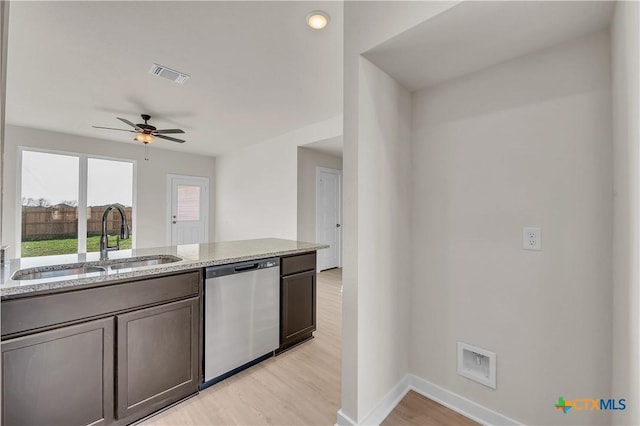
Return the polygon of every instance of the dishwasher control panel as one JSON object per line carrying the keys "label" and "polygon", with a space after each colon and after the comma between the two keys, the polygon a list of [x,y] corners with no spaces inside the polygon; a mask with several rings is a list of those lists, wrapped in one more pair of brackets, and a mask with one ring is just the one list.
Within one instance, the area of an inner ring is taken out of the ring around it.
{"label": "dishwasher control panel", "polygon": [[246,272],[254,270],[277,267],[280,265],[280,258],[269,258],[267,259],[260,259],[216,266],[206,268],[205,273],[207,279]]}

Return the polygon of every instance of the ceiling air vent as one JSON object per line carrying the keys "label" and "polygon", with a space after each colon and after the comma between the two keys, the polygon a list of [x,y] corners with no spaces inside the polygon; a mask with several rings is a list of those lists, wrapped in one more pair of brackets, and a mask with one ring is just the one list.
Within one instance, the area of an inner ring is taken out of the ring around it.
{"label": "ceiling air vent", "polygon": [[157,64],[153,64],[149,72],[151,74],[168,79],[177,83],[182,84],[188,80],[190,76],[185,74]]}

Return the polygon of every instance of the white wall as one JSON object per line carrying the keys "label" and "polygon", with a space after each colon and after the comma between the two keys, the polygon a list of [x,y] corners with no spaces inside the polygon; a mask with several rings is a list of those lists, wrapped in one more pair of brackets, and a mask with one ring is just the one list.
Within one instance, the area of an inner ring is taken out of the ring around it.
{"label": "white wall", "polygon": [[303,241],[316,242],[316,167],[324,167],[338,170],[342,170],[342,158],[338,157],[313,149],[298,147],[297,156],[297,177],[298,181],[297,192],[297,239]]}
{"label": "white wall", "polygon": [[[4,164],[5,127],[6,88],[6,73],[8,37],[8,29],[9,1],[2,1],[0,4],[0,22],[2,25],[2,30],[0,30],[0,176],[3,176]],[[0,181],[0,245],[3,240],[2,230],[3,212],[3,189],[4,185]],[[2,379],[2,362],[0,358],[0,382]],[[2,400],[2,391],[0,388],[0,400]]]}
{"label": "white wall", "polygon": [[[3,154],[4,150],[5,106],[6,108],[6,87],[7,67],[8,27],[9,2],[4,0],[0,5],[0,21],[2,29],[0,31],[0,176],[2,176],[4,162],[4,158]],[[2,194],[4,186],[0,184],[0,224],[2,223],[3,209],[3,199]],[[2,241],[2,226],[0,226],[0,241]]]}
{"label": "white wall", "polygon": [[[413,94],[413,277],[410,368],[415,375],[525,424],[608,424],[610,411],[563,414],[552,406],[560,395],[567,399],[625,397],[610,394],[611,361],[612,211],[612,156],[609,34],[602,32],[547,49]],[[466,342],[497,353],[497,390],[490,389],[456,374],[456,341]],[[542,227],[542,252],[522,250],[522,226]]]}
{"label": "white wall", "polygon": [[221,241],[269,237],[291,239],[297,239],[297,146],[342,135],[342,116],[338,116],[266,141],[233,151],[217,157],[216,168],[216,240]]}
{"label": "white wall", "polygon": [[272,237],[277,238],[295,239],[297,231],[296,216],[296,189],[297,157],[296,146],[290,146],[286,141],[267,144],[261,143],[237,150],[218,157],[216,181],[216,240],[222,241]]}
{"label": "white wall", "polygon": [[[389,354],[388,344],[395,338],[388,334],[389,329],[384,325],[382,336],[376,326],[380,320],[375,317],[389,318],[398,306],[400,295],[393,296],[391,301],[386,299],[397,280],[387,274],[396,259],[409,255],[409,248],[396,245],[404,237],[403,224],[397,222],[391,223],[384,221],[397,216],[398,212],[377,215],[379,210],[389,209],[397,194],[390,192],[392,185],[402,183],[402,174],[393,178],[379,195],[368,181],[378,182],[379,177],[369,175],[373,171],[364,164],[369,162],[382,170],[374,171],[387,177],[397,170],[398,163],[391,161],[387,164],[387,156],[391,153],[389,160],[398,160],[406,154],[393,153],[393,131],[400,128],[400,110],[392,111],[388,123],[384,117],[375,117],[376,109],[387,111],[404,104],[395,97],[404,91],[369,63],[361,61],[361,54],[370,48],[453,6],[457,2],[387,2],[344,2],[345,33],[344,38],[344,118],[343,193],[344,204],[343,213],[343,313],[342,406],[338,416],[338,423],[362,421],[391,389],[390,383],[405,367],[404,354]],[[362,236],[363,231],[370,232],[375,225],[386,226],[389,233],[380,236],[380,241],[393,242],[390,246],[381,245],[374,248],[363,249],[363,244],[372,243],[372,237]],[[370,85],[373,80],[383,83],[385,95],[391,96],[391,105],[385,105],[386,100],[375,94]],[[363,99],[376,101],[367,111],[360,111]],[[382,351],[380,356],[369,354],[367,350]],[[395,124],[396,128],[381,128],[381,124]],[[373,211],[362,211],[363,206],[375,206]],[[374,136],[377,142],[370,145],[367,136]],[[361,316],[360,311],[365,304],[369,306]],[[372,92],[360,95],[362,88]],[[403,319],[393,320],[394,324],[402,323]],[[381,365],[375,365],[376,360],[382,361]],[[359,82],[365,76],[369,81]]]}
{"label": "white wall", "polygon": [[[613,306],[613,360],[612,395],[626,396],[629,401],[638,401],[640,397],[639,382],[640,352],[638,348],[640,336],[639,297],[639,252],[638,220],[640,213],[638,206],[639,177],[638,170],[638,145],[640,141],[638,126],[640,114],[639,102],[640,92],[639,84],[640,76],[640,35],[638,29],[640,25],[640,8],[638,2],[617,2],[611,29],[612,45],[612,88],[614,176],[614,229],[613,252],[614,269]],[[618,414],[612,419],[615,424],[640,425],[640,409],[636,403],[630,403],[626,411]]]}
{"label": "white wall", "polygon": [[411,94],[394,80],[366,59],[361,57],[359,88],[360,110],[360,138],[366,142],[366,149],[359,149],[358,168],[360,184],[358,190],[358,266],[360,286],[358,293],[358,406],[370,411],[408,372],[410,285],[411,146],[410,141]]}
{"label": "white wall", "polygon": [[[179,174],[193,176],[209,177],[211,191],[214,186],[216,159],[212,157],[183,153],[161,149],[158,143],[150,146],[150,161],[144,161],[144,149],[142,145],[127,144],[106,140],[90,138],[29,128],[7,125],[5,139],[3,187],[4,191],[3,243],[11,246],[15,250],[16,235],[16,205],[18,198],[16,191],[20,171],[17,169],[18,146],[78,153],[83,153],[137,161],[137,184],[136,227],[133,231],[136,235],[136,248],[167,246],[168,242],[166,232],[169,215],[167,208],[167,174]],[[209,240],[214,241],[214,217],[213,212],[214,194],[210,194],[209,219]],[[13,257],[14,251],[9,254]]]}

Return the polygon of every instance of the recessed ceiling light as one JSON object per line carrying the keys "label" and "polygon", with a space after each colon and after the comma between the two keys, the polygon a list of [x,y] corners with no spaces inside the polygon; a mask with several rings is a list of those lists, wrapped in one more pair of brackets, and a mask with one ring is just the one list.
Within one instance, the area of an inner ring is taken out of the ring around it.
{"label": "recessed ceiling light", "polygon": [[317,10],[310,12],[307,16],[307,24],[313,29],[319,30],[325,28],[329,22],[329,16],[326,12]]}

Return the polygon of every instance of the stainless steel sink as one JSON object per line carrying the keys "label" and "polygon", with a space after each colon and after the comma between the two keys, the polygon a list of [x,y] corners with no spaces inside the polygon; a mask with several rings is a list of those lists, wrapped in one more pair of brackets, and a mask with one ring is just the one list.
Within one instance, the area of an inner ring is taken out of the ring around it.
{"label": "stainless steel sink", "polygon": [[105,273],[110,270],[115,271],[140,267],[151,266],[177,262],[183,259],[170,255],[153,255],[151,256],[144,256],[96,262],[90,262],[83,264],[57,265],[37,267],[19,270],[14,273],[12,277],[13,280],[28,280],[43,279],[95,273]]}
{"label": "stainless steel sink", "polygon": [[106,268],[101,266],[80,266],[74,265],[66,268],[62,268],[56,267],[56,269],[50,269],[46,267],[20,270],[16,271],[12,278],[14,280],[22,280],[45,279],[50,278],[93,273],[102,273],[106,272]]}
{"label": "stainless steel sink", "polygon": [[157,255],[159,256],[144,257],[116,260],[111,264],[109,264],[109,268],[113,270],[132,268],[158,265],[177,262],[183,260],[180,258],[175,256],[167,255]]}

